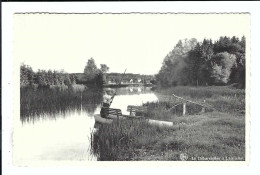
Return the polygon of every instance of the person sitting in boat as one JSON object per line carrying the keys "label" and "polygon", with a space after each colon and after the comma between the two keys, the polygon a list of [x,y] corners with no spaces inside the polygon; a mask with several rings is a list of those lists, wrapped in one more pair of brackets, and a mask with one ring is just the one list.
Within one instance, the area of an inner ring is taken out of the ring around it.
{"label": "person sitting in boat", "polygon": [[103,100],[102,107],[100,113],[101,117],[106,118],[107,118],[104,108],[104,107],[108,107],[106,108],[110,107],[111,104],[115,94],[115,92],[112,96],[112,91],[108,90],[106,90],[105,92],[104,90]]}
{"label": "person sitting in boat", "polygon": [[111,104],[112,100],[112,96],[110,91],[108,90],[107,89],[104,93],[103,98],[103,107],[109,107]]}

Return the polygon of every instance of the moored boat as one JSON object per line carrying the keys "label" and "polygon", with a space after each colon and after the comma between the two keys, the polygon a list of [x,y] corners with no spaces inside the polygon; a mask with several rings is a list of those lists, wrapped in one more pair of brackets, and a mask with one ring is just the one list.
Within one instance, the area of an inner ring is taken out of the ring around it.
{"label": "moored boat", "polygon": [[102,118],[100,114],[95,114],[94,116],[95,122],[103,123],[104,124],[108,124],[112,123],[113,119],[111,118],[112,119],[108,118]]}
{"label": "moored boat", "polygon": [[112,123],[114,119],[125,119],[125,117],[121,116],[113,115],[109,114],[107,118],[100,117],[102,116],[99,114],[95,114],[94,116],[95,122],[94,129],[94,133],[97,133],[100,126],[100,125],[105,124],[110,124]]}

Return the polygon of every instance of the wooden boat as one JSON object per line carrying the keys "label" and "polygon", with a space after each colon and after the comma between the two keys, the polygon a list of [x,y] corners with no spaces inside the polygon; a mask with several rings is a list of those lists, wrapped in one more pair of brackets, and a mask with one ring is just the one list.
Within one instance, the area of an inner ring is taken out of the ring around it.
{"label": "wooden boat", "polygon": [[99,114],[95,114],[94,117],[95,121],[94,128],[94,134],[98,134],[99,127],[103,124],[110,124],[114,121],[112,120],[119,119],[125,119],[125,117],[121,116],[114,115],[110,115],[106,118],[101,117],[101,115]]}
{"label": "wooden boat", "polygon": [[107,118],[100,117],[102,116],[99,114],[95,114],[94,117],[95,121],[101,123],[107,124],[111,124],[114,118],[115,119],[125,119],[125,115],[120,116],[114,115],[109,114]]}
{"label": "wooden boat", "polygon": [[100,114],[95,114],[94,116],[95,122],[106,124],[108,124],[112,123],[113,119],[111,118],[102,118]]}
{"label": "wooden boat", "polygon": [[110,124],[114,121],[112,120],[119,119],[139,119],[144,117],[140,116],[126,115],[124,115],[122,114],[120,109],[117,109],[107,108],[106,111],[108,115],[108,117],[106,118],[101,117],[101,115],[99,114],[95,114],[94,116],[95,122],[94,129],[94,133],[97,134],[98,132],[98,128],[99,130],[100,125],[105,124]]}
{"label": "wooden boat", "polygon": [[[120,109],[109,108],[105,108],[105,112],[107,113],[108,117],[106,118],[102,118],[100,114],[95,114],[94,116],[95,122],[94,129],[95,134],[97,134],[99,129],[100,125],[105,124],[110,124],[116,119],[140,119],[144,118],[143,116],[125,115],[123,115]],[[156,125],[160,127],[169,127],[173,126],[173,122],[163,121],[150,119],[146,119],[148,123],[152,125]],[[128,111],[130,110],[130,115],[132,112],[136,112],[137,111],[137,107],[136,110],[136,111],[134,110],[136,109],[131,106],[130,106]],[[130,107],[132,107],[131,110],[130,109]],[[139,108],[138,109],[139,111]]]}

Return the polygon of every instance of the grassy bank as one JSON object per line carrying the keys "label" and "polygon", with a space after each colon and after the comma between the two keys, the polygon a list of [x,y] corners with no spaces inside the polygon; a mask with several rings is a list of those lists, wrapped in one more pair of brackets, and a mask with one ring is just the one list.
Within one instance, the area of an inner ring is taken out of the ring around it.
{"label": "grassy bank", "polygon": [[[192,101],[212,106],[215,110],[220,112],[235,113],[244,113],[245,111],[245,90],[243,89],[238,89],[228,86],[215,86],[199,87],[177,86],[178,87],[163,89],[158,89],[154,91],[156,92],[160,102],[165,102],[171,106],[180,102],[182,102],[181,101],[174,97],[172,94],[179,96]],[[199,108],[199,106],[190,104],[190,108]],[[205,99],[205,103],[204,102]]]}
{"label": "grassy bank", "polygon": [[[150,125],[144,120],[123,120],[115,121],[110,125],[104,125],[100,128],[99,135],[93,139],[97,147],[93,147],[95,153],[99,153],[100,160],[180,160],[180,155],[184,153],[188,155],[188,160],[203,160],[207,159],[216,160],[245,160],[245,116],[240,110],[244,110],[245,99],[244,101],[245,94],[243,90],[232,89],[228,87],[205,87],[201,88],[185,87],[179,87],[175,88],[161,90],[161,97],[161,102],[157,103],[147,103],[149,113],[145,116],[153,119],[173,121],[174,127],[159,127]],[[217,110],[211,111],[207,111],[201,114],[199,108],[195,106],[186,106],[191,109],[189,115],[184,117],[173,111],[168,109],[177,102],[168,96],[173,93],[194,101],[199,101],[204,99],[213,106]],[[232,110],[234,107],[239,110]]]}
{"label": "grassy bank", "polygon": [[174,126],[170,128],[166,128],[153,126],[142,120],[123,120],[116,122],[116,121],[111,125],[103,125],[100,129],[99,134],[94,140],[98,146],[96,147],[94,152],[99,152],[100,160],[180,160],[180,155],[185,152],[188,156],[188,160],[197,160],[202,157],[209,158],[214,157],[224,159],[228,159],[245,160],[245,121],[243,116],[239,116],[215,112],[212,113],[206,113],[203,115],[193,115],[185,117],[176,117],[174,121]]}

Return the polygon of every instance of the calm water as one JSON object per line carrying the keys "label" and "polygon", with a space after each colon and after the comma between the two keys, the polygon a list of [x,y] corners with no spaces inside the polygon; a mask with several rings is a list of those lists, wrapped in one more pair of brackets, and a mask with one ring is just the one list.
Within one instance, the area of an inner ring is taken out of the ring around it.
{"label": "calm water", "polygon": [[[21,164],[29,164],[33,162],[42,161],[95,161],[98,159],[91,152],[91,134],[94,128],[95,121],[93,115],[100,112],[101,99],[97,96],[98,99],[93,100],[93,105],[89,100],[87,101],[83,91],[83,100],[79,98],[81,103],[79,105],[81,106],[74,106],[67,102],[68,106],[64,108],[64,101],[62,110],[54,103],[51,108],[56,110],[42,108],[37,114],[28,116],[24,115],[15,129],[14,136],[14,155],[17,162]],[[153,101],[157,101],[158,99],[155,94],[151,91],[149,87],[127,87],[125,88],[120,88],[116,90],[117,94],[114,99],[111,107],[121,109],[123,114],[129,114],[126,110],[128,105],[140,105],[143,103]],[[30,109],[27,109],[26,115],[30,113]],[[24,105],[28,108],[30,108],[29,104]],[[41,99],[37,103],[41,104]],[[46,106],[50,105],[51,101]],[[26,103],[32,103],[31,101]]]}

